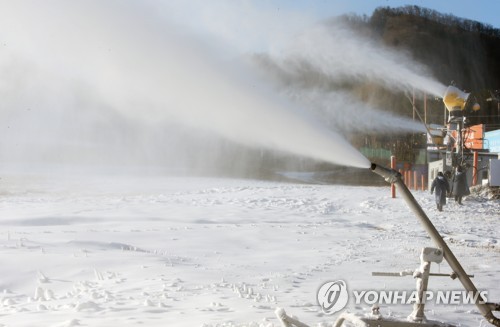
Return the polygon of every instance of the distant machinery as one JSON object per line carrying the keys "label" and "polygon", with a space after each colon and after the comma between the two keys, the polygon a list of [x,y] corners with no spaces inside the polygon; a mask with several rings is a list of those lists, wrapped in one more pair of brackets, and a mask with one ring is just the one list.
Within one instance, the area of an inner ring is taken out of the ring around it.
{"label": "distant machinery", "polygon": [[474,96],[471,96],[471,93],[466,93],[454,86],[449,86],[444,94],[443,99],[445,106],[449,113],[448,125],[446,139],[447,139],[446,162],[447,166],[455,168],[460,166],[465,169],[469,168],[470,164],[468,159],[472,154],[465,145],[466,135],[469,132],[467,128],[467,117],[465,116],[466,108],[476,111],[480,109],[480,106]]}

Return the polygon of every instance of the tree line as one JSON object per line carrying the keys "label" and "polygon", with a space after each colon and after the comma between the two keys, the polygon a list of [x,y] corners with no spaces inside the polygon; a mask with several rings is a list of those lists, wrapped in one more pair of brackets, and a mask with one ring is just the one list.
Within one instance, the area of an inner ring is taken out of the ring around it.
{"label": "tree line", "polygon": [[446,14],[427,8],[420,7],[415,5],[409,5],[395,8],[385,7],[379,7],[374,12],[371,19],[373,21],[387,17],[394,16],[400,16],[404,15],[423,18],[443,25],[460,28],[464,31],[479,33],[494,37],[500,37],[500,29],[496,28],[489,24],[482,23],[477,21],[464,18],[457,17],[451,14]]}

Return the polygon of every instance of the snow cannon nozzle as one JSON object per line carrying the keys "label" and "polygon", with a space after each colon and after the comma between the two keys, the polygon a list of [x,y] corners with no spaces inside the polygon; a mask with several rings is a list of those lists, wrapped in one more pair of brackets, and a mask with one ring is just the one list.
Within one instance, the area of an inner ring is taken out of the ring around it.
{"label": "snow cannon nozzle", "polygon": [[383,177],[387,182],[391,183],[391,184],[396,182],[397,180],[401,178],[401,174],[397,171],[380,166],[372,162],[371,166],[371,170],[375,173]]}

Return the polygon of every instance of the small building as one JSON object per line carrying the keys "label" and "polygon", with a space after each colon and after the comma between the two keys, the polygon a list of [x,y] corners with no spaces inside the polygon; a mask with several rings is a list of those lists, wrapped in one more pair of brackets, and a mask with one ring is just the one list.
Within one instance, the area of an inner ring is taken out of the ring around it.
{"label": "small building", "polygon": [[[500,186],[500,160],[498,154],[488,153],[479,153],[478,156],[477,179],[477,184],[489,183],[492,186]],[[446,159],[444,155],[442,159],[428,163],[428,186],[430,190],[430,184],[436,177],[438,172],[442,172],[446,175],[451,175],[452,167],[446,165]],[[472,186],[474,177],[474,170],[472,167],[467,170],[467,180],[470,186]]]}

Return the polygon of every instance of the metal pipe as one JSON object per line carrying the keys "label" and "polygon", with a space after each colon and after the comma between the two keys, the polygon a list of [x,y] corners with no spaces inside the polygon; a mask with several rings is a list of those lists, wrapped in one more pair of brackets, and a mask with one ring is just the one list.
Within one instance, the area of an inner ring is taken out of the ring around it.
{"label": "metal pipe", "polygon": [[[396,277],[401,277],[410,276],[414,274],[414,270],[406,270],[408,271],[394,272],[372,272],[372,276],[377,276]],[[453,279],[456,278],[453,274],[437,273],[429,273],[429,276],[440,277],[449,277]],[[474,275],[467,275],[471,278],[474,278]]]}
{"label": "metal pipe", "polygon": [[493,325],[500,327],[500,320],[493,315],[490,304],[488,305],[475,286],[453,253],[423,210],[407,187],[402,183],[401,174],[396,171],[385,168],[372,163],[371,170],[375,173],[381,176],[388,182],[396,185],[401,195],[404,199],[409,207],[415,214],[435,244],[437,246],[443,250],[444,257],[453,271],[455,273],[465,289],[466,290],[473,293],[475,299],[475,304],[487,321]]}

